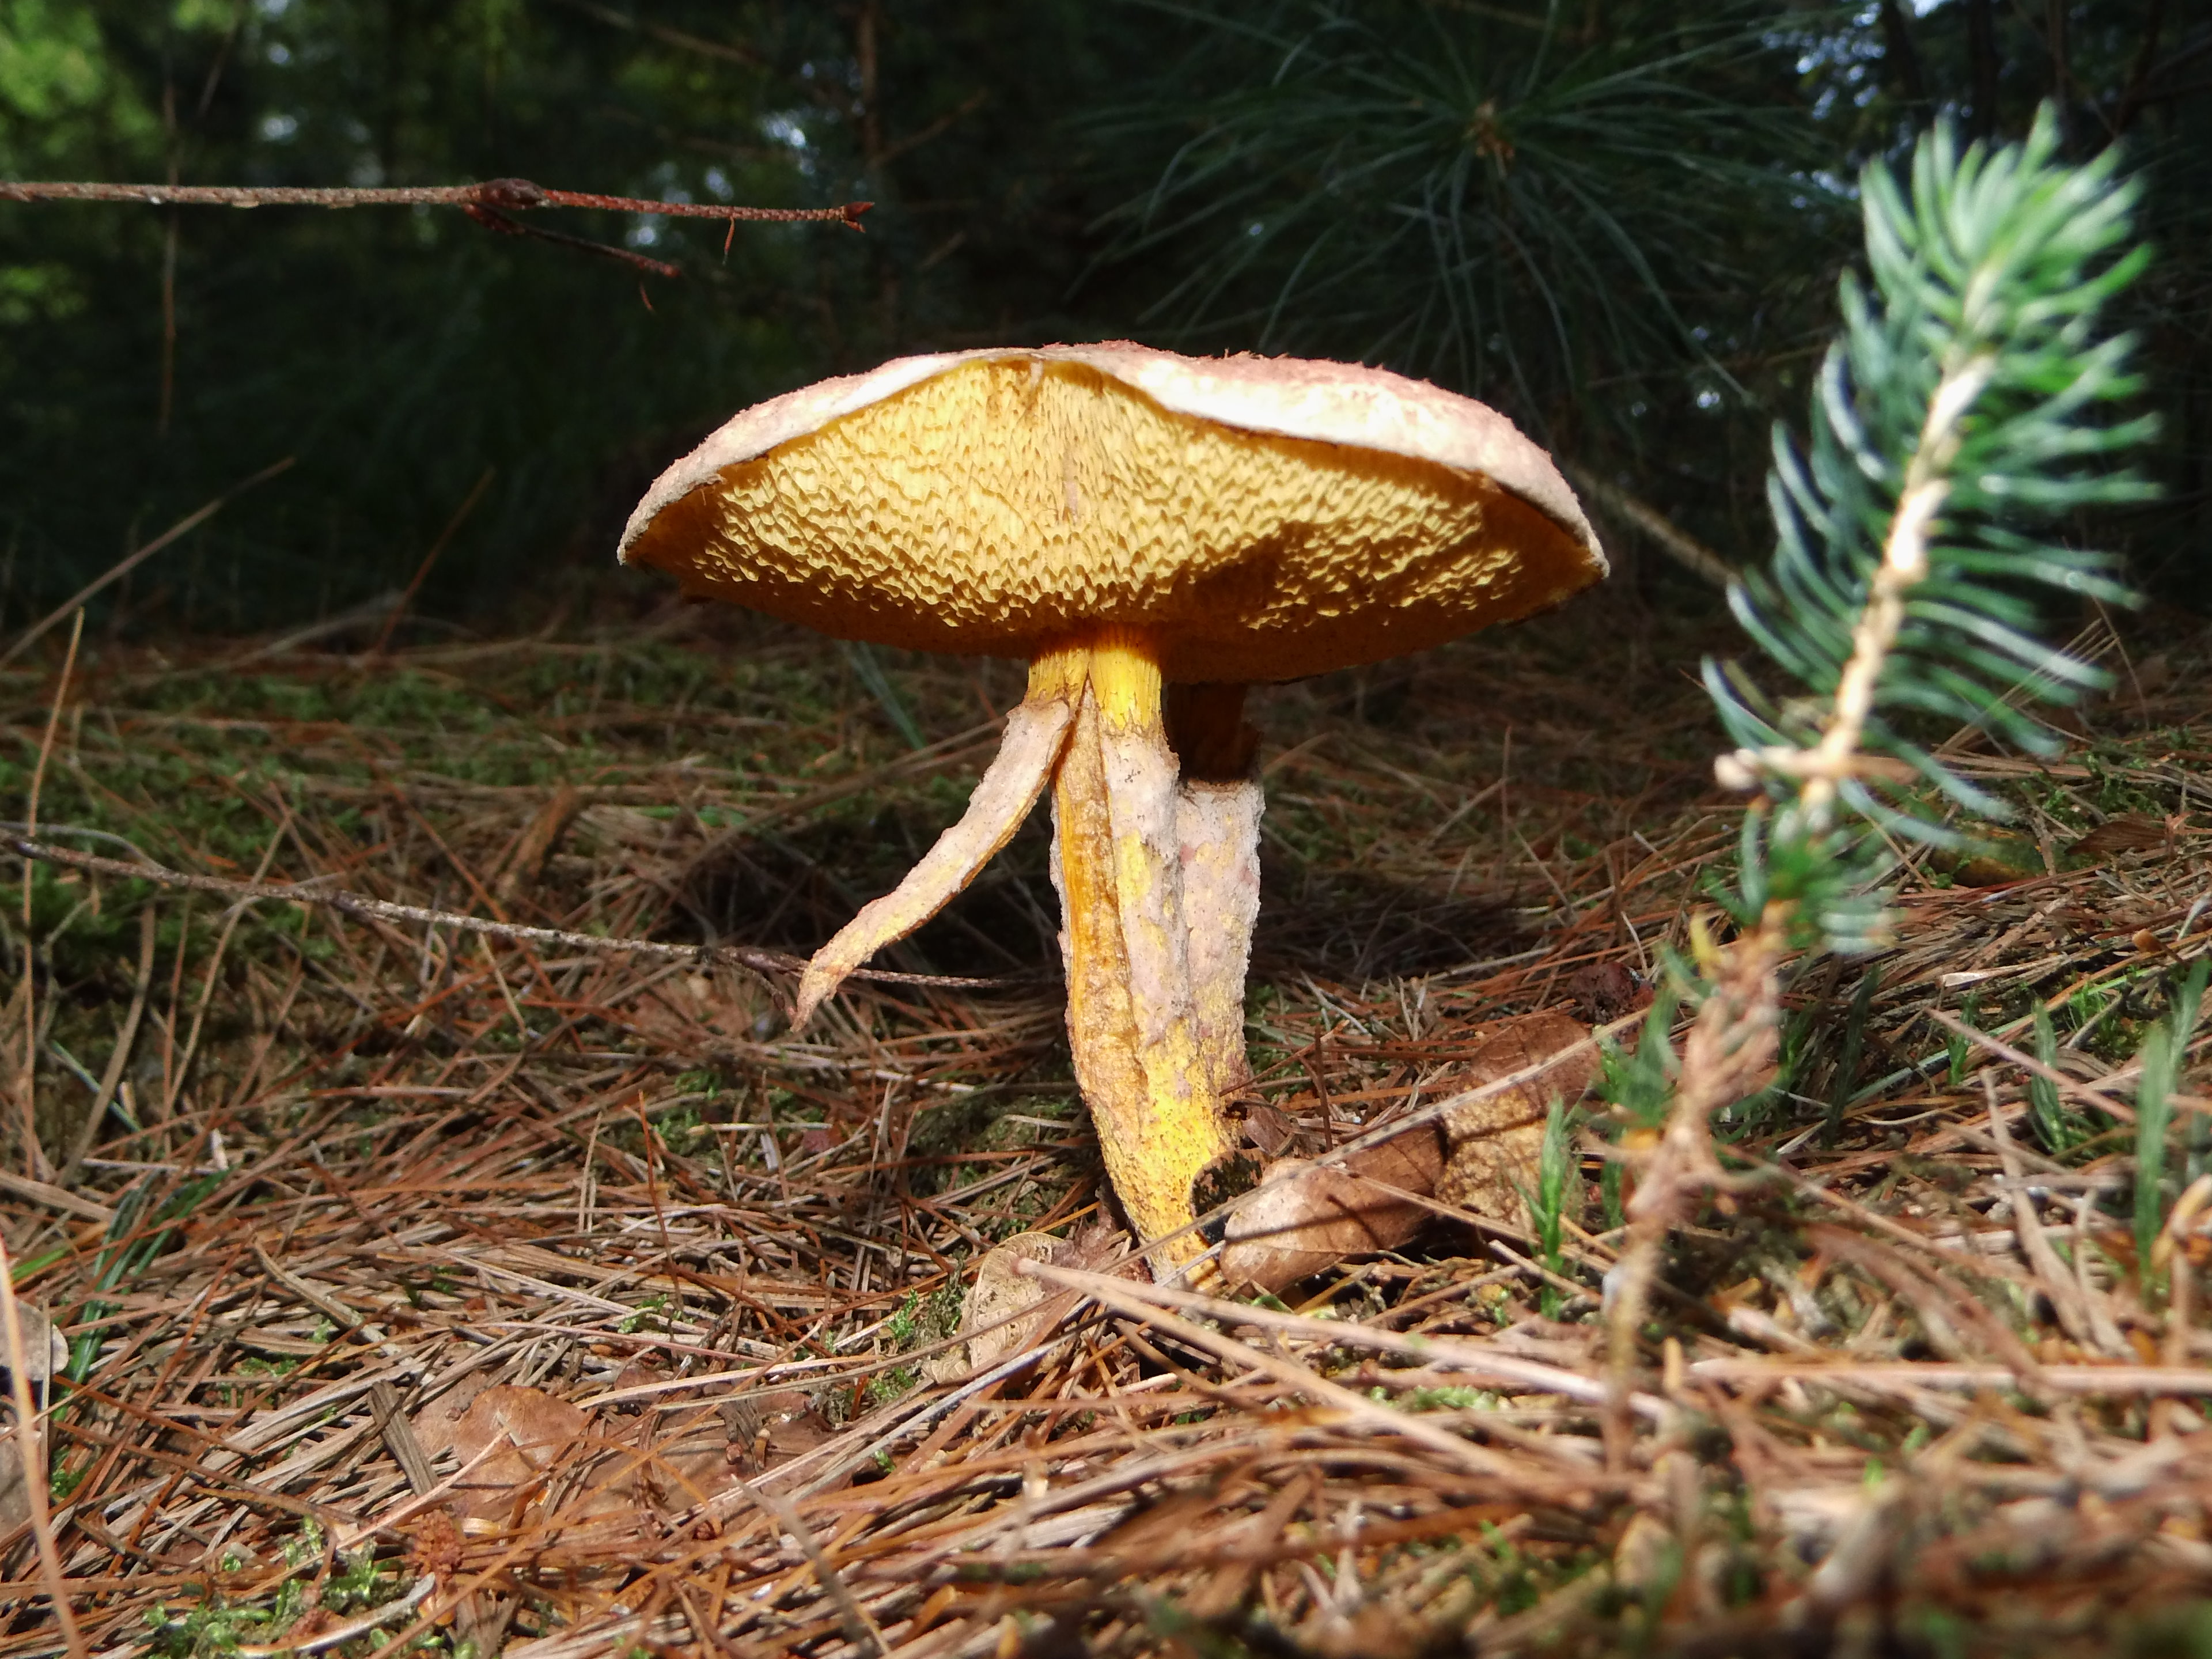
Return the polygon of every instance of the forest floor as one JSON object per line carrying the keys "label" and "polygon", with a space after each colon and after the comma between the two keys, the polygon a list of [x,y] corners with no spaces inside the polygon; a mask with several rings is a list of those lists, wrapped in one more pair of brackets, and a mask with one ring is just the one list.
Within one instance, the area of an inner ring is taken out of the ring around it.
{"label": "forest floor", "polygon": [[[592,634],[375,646],[370,636],[84,647],[64,684],[62,641],[0,673],[9,809],[70,848],[233,881],[288,882],[607,937],[751,946],[763,966],[512,940],[40,862],[3,895],[0,1208],[17,1297],[55,1322],[45,1519],[0,1475],[0,1654],[476,1653],[1170,1654],[2212,1654],[2212,1331],[2194,1320],[2212,1142],[2200,1072],[2169,1096],[2171,1135],[2138,1144],[2136,1050],[2212,933],[2212,683],[2200,636],[2101,637],[2118,683],[2045,762],[1960,744],[1955,759],[2020,814],[1991,852],[1907,872],[1896,947],[1870,963],[1814,962],[1790,987],[1782,1077],[1715,1127],[1741,1181],[1677,1236],[1642,1348],[1630,1443],[1606,1455],[1604,1284],[1620,1240],[1604,1101],[1586,1100],[1556,1236],[1445,1214],[1401,1253],[1358,1259],[1277,1300],[1174,1306],[1139,1273],[1047,1303],[1025,1356],[971,1375],[954,1338],[966,1283],[992,1243],[1044,1230],[1107,1272],[1120,1251],[1067,1059],[1043,823],[1032,823],[964,896],[794,1038],[784,974],[952,821],[1022,684],[1017,666],[861,655],[733,617],[686,611]],[[1609,601],[1405,662],[1264,693],[1265,897],[1250,998],[1251,1120],[1323,1149],[1455,1086],[1489,1025],[1538,1009],[1605,1020],[1632,1011],[1735,849],[1740,805],[1715,792],[1698,658],[1730,636]],[[28,1315],[21,1371],[48,1369]],[[58,1618],[38,1533],[67,1581]]]}

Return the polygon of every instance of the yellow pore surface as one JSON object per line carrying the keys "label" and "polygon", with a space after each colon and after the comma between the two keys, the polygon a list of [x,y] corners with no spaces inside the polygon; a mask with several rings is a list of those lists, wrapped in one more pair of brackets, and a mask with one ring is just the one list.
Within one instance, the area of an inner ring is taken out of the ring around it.
{"label": "yellow pore surface", "polygon": [[1596,574],[1579,543],[1547,517],[1483,476],[1377,451],[1240,430],[1171,412],[1085,365],[1015,358],[965,363],[744,463],[660,511],[628,556],[678,574],[689,592],[731,600],[843,637],[942,652],[1022,657],[1108,624],[1137,629],[1152,641],[1170,680],[1276,681],[1390,657],[1554,605]]}

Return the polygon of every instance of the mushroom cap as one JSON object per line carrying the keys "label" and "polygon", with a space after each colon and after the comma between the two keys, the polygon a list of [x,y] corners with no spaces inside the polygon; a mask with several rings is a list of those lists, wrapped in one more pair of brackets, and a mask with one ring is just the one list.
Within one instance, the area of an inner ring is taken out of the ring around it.
{"label": "mushroom cap", "polygon": [[742,411],[658,478],[628,521],[620,556],[674,574],[690,594],[726,599],[851,640],[953,653],[1025,656],[1106,625],[1144,631],[1171,681],[1278,681],[1384,659],[1552,606],[1607,571],[1589,523],[1547,455],[1495,410],[1423,382],[1362,365],[1243,356],[1207,360],[1115,343],[919,356],[794,392]]}

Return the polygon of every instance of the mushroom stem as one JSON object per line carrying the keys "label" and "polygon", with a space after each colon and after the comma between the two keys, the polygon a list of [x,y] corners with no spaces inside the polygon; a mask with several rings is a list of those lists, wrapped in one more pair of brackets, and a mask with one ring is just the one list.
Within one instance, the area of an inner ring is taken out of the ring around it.
{"label": "mushroom stem", "polygon": [[1071,1043],[1078,1082],[1091,1113],[1109,1177],[1135,1231],[1146,1243],[1182,1232],[1167,1253],[1173,1262],[1187,1261],[1205,1246],[1194,1231],[1193,1182],[1230,1148],[1215,1073],[1200,1045],[1182,896],[1182,838],[1176,763],[1163,721],[1159,665],[1150,641],[1133,630],[1107,629],[1093,641],[1087,687],[1055,779],[1054,878],[1062,895]]}
{"label": "mushroom stem", "polygon": [[1167,734],[1181,762],[1177,820],[1182,878],[1182,899],[1194,1023],[1200,1060],[1217,1094],[1224,1098],[1249,1085],[1251,1076],[1244,1044],[1245,993],[1251,943],[1260,903],[1259,827],[1265,797],[1254,766],[1259,733],[1242,720],[1246,689],[1241,683],[1174,686],[1166,700]]}
{"label": "mushroom stem", "polygon": [[803,1029],[820,1004],[877,951],[914,931],[940,911],[1006,844],[1034,807],[1062,753],[1084,686],[1087,650],[1079,647],[1047,651],[1032,661],[1027,696],[1010,713],[1000,750],[977,786],[960,821],[946,831],[891,892],[870,902],[811,959],[801,979],[792,1024]]}

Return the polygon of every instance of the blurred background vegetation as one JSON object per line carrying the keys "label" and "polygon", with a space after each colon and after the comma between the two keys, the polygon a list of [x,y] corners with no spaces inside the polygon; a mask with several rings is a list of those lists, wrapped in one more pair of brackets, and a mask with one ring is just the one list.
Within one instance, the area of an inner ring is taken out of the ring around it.
{"label": "blurred background vegetation", "polygon": [[1851,179],[1946,111],[1973,133],[2014,138],[2053,99],[2076,157],[2118,145],[2148,182],[2144,222],[2160,258],[2131,300],[2165,425],[2151,467],[2167,488],[2157,507],[2076,531],[2119,540],[2169,602],[2201,607],[2212,472],[2212,16],[2169,0],[1884,0],[1849,8],[1544,0],[0,0],[0,177],[229,184],[447,184],[514,174],[565,189],[782,207],[872,199],[865,236],[830,226],[738,227],[600,214],[536,214],[531,221],[678,264],[672,281],[543,243],[494,236],[450,210],[224,210],[0,203],[0,627],[19,626],[207,499],[288,454],[298,463],[159,556],[95,607],[100,627],[241,630],[313,621],[403,586],[471,495],[417,610],[504,629],[605,595],[614,529],[652,474],[738,407],[808,380],[917,349],[1129,336],[1194,350],[1291,351],[1379,361],[1496,403],[1613,495],[1595,501],[1644,590],[1705,601],[1674,566],[1638,553],[1636,502],[1741,564],[1771,544],[1762,491],[1771,420],[1798,415],[1832,324],[1835,274],[1858,245]]}

